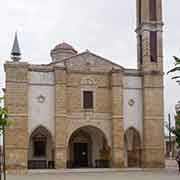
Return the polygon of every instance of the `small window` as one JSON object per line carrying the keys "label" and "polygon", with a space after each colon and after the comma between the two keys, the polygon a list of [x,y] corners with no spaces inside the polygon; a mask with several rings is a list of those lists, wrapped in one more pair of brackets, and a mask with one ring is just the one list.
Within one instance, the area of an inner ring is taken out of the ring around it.
{"label": "small window", "polygon": [[83,108],[86,109],[92,109],[93,107],[93,92],[91,91],[83,91]]}
{"label": "small window", "polygon": [[153,31],[151,31],[150,34],[150,49],[151,61],[153,62],[157,62],[157,32]]}
{"label": "small window", "polygon": [[149,8],[150,16],[150,20],[152,21],[156,21],[157,19],[157,9],[156,0],[149,0],[149,4],[150,10]]}
{"label": "small window", "polygon": [[141,0],[139,0],[139,4],[138,8],[139,12],[138,17],[139,15],[139,26],[142,22],[141,23],[142,19],[141,21],[142,16],[141,18],[142,14],[141,11],[142,9]]}
{"label": "small window", "polygon": [[143,62],[143,50],[142,39],[142,35],[140,35],[139,38],[139,52],[140,64],[144,63]]}

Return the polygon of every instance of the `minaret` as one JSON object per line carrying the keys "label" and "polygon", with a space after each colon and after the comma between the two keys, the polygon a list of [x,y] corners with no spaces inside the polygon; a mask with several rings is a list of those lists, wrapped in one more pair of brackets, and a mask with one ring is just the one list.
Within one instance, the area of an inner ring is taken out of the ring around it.
{"label": "minaret", "polygon": [[17,36],[17,32],[16,31],[14,41],[11,53],[11,59],[14,61],[19,61],[21,58],[21,54],[19,46],[19,44]]}
{"label": "minaret", "polygon": [[163,33],[162,10],[162,0],[137,0],[137,26],[136,33],[137,31],[138,51],[138,68],[141,72],[142,76],[143,92],[143,126],[142,149],[142,167],[164,167],[164,117],[163,84]]}

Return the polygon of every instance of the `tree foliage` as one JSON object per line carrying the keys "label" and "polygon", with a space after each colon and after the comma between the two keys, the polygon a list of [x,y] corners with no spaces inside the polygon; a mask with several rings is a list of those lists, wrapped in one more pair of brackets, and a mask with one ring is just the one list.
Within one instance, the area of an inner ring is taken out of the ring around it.
{"label": "tree foliage", "polygon": [[170,129],[169,129],[176,137],[176,142],[179,149],[180,147],[180,112],[176,114],[178,115],[175,116],[176,122],[175,127],[173,127]]}
{"label": "tree foliage", "polygon": [[[175,80],[176,80],[177,84],[178,82],[180,86],[180,75],[177,74],[180,73],[180,58],[179,58],[175,56],[173,57],[175,61],[174,63],[174,67],[169,71],[168,72],[167,74],[171,73],[175,73],[175,75],[171,78]],[[180,147],[180,112],[177,112],[177,115],[175,116],[176,122],[176,124],[174,128],[168,129],[173,133],[174,133],[176,137],[176,141],[179,149]]]}
{"label": "tree foliage", "polygon": [[4,107],[3,103],[4,97],[0,97],[0,128],[1,130],[4,126],[5,127],[9,125],[8,115],[8,112],[6,108]]}
{"label": "tree foliage", "polygon": [[[174,63],[174,67],[170,70],[169,70],[167,74],[172,73],[176,73],[180,72],[180,58],[179,58],[175,56],[173,56],[175,62]],[[180,75],[175,75],[171,78],[175,80],[176,80],[176,82],[180,84]]]}

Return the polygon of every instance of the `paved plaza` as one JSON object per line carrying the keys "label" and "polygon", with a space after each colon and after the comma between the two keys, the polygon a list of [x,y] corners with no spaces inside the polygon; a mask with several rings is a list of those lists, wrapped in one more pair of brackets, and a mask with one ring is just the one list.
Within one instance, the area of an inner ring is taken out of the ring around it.
{"label": "paved plaza", "polygon": [[122,180],[153,180],[179,180],[180,178],[180,173],[178,172],[178,168],[175,160],[166,160],[166,168],[162,169],[132,169],[76,169],[54,170],[29,170],[27,175],[23,175],[19,176],[15,175],[7,175],[7,180]]}
{"label": "paved plaza", "polygon": [[137,180],[178,180],[180,179],[180,175],[177,170],[177,168],[171,167],[165,169],[147,170],[141,170],[136,169],[126,170],[123,173],[123,170],[101,171],[93,171],[87,172],[86,170],[79,172],[74,170],[69,172],[65,171],[57,172],[59,171],[40,172],[29,172],[28,175],[24,176],[19,176],[9,175],[7,176],[7,180],[121,180],[119,179],[126,180],[132,180],[130,179]]}

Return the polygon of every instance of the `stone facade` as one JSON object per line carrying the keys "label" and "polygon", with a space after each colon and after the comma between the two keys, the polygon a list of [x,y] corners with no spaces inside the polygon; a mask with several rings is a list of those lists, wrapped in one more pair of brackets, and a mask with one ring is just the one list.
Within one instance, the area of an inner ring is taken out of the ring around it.
{"label": "stone facade", "polygon": [[[27,170],[27,166],[33,166],[34,161],[38,160],[38,163],[47,162],[49,167],[53,161],[55,164],[55,168],[65,168],[73,166],[76,151],[72,149],[76,143],[88,145],[88,166],[95,167],[101,162],[108,162],[110,167],[164,167],[163,130],[163,70],[162,33],[161,0],[156,1],[157,20],[152,22],[149,19],[149,1],[145,0],[141,1],[141,6],[139,0],[137,4],[137,19],[141,18],[141,22],[137,21],[138,55],[138,69],[126,69],[121,66],[88,51],[78,54],[76,50],[71,46],[65,43],[58,45],[50,52],[53,60],[50,64],[44,65],[34,65],[23,62],[6,62],[5,66],[6,78],[6,104],[12,124],[6,131],[7,166],[8,170]],[[39,143],[43,138],[51,148],[47,148],[44,157],[34,157],[33,151],[36,141]],[[157,56],[156,62],[151,62],[150,31],[157,32],[157,40],[156,44]],[[89,109],[84,108],[84,91],[92,92],[93,107]],[[141,14],[139,9],[141,7]]]}
{"label": "stone facade", "polygon": [[22,169],[26,170],[27,169],[27,165],[28,137],[28,133],[27,131],[28,127],[27,123],[28,115],[27,98],[28,86],[28,64],[26,63],[14,63],[10,64],[6,64],[5,66],[6,76],[6,84],[5,103],[8,109],[9,117],[12,121],[11,126],[7,128],[6,133],[6,150],[7,168],[11,170],[12,169]]}

